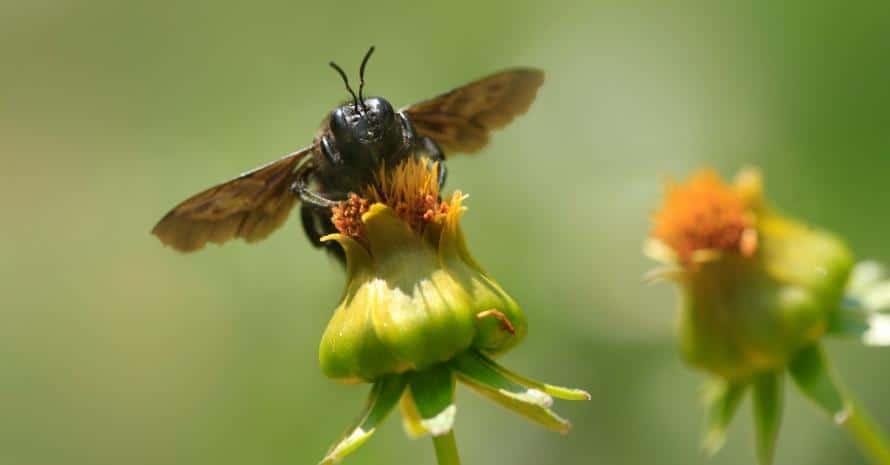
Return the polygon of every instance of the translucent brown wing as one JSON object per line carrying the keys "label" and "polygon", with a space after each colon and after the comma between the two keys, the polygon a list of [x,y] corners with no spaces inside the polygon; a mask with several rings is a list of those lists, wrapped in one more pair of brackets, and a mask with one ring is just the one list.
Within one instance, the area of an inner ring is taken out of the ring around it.
{"label": "translucent brown wing", "polygon": [[187,199],[174,208],[161,219],[152,231],[163,243],[183,252],[190,252],[200,249],[208,242],[220,244],[234,238],[242,238],[248,242],[260,241],[283,224],[296,201],[296,197],[289,190],[294,180],[297,165],[307,155],[312,153],[312,147],[308,147],[241,175],[236,178],[203,191]]}
{"label": "translucent brown wing", "polygon": [[506,126],[517,116],[526,112],[535,98],[538,89],[544,81],[544,73],[540,70],[528,68],[516,68],[499,72],[428,100],[403,109],[419,134],[430,137],[438,143],[447,155],[453,152],[472,153],[477,151],[487,144],[490,131]]}

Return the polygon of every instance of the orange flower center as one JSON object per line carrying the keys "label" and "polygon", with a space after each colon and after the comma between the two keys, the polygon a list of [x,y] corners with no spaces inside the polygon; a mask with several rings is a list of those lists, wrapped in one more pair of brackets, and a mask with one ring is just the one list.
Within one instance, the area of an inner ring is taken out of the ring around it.
{"label": "orange flower center", "polygon": [[428,223],[442,221],[450,208],[450,204],[446,201],[441,200],[438,183],[438,162],[429,167],[427,160],[411,157],[391,170],[381,168],[377,175],[377,184],[368,186],[362,196],[351,192],[347,199],[332,208],[332,222],[340,233],[355,238],[362,238],[364,226],[361,217],[373,203],[382,203],[388,206],[415,231],[421,232]]}
{"label": "orange flower center", "polygon": [[689,263],[695,251],[705,250],[736,251],[747,256],[752,255],[756,248],[756,239],[752,227],[753,219],[741,196],[729,186],[714,172],[706,170],[694,175],[684,183],[672,184],[667,187],[663,205],[653,218],[654,225],[651,235],[671,247],[682,262]]}

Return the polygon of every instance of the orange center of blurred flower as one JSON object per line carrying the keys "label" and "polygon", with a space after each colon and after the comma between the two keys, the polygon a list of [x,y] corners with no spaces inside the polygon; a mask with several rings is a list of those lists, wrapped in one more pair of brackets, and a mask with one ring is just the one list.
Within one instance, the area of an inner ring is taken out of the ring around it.
{"label": "orange center of blurred flower", "polygon": [[671,247],[683,263],[690,263],[694,251],[705,250],[737,251],[746,256],[752,255],[756,249],[756,236],[752,228],[753,219],[740,195],[729,186],[715,173],[707,169],[697,173],[684,183],[673,183],[667,186],[665,198],[662,207],[653,217],[654,226],[651,235]]}
{"label": "orange center of blurred flower", "polygon": [[415,231],[421,232],[427,224],[443,220],[450,207],[449,203],[440,199],[438,181],[438,162],[430,167],[426,160],[411,157],[391,170],[381,169],[377,174],[377,185],[368,186],[362,196],[351,192],[347,199],[332,208],[332,222],[340,233],[355,238],[363,238],[363,224],[361,217],[373,203],[382,203],[388,206]]}

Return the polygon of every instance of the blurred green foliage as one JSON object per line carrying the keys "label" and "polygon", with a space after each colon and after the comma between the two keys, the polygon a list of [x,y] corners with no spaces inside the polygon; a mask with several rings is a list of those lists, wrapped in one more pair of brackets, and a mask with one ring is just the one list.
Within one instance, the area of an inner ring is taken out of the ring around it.
{"label": "blurred green foliage", "polygon": [[[309,247],[296,220],[260,245],[237,243],[184,256],[163,248],[147,231],[175,203],[202,188],[309,143],[319,120],[347,94],[326,62],[333,58],[352,71],[369,43],[379,47],[368,71],[369,89],[402,106],[506,66],[521,64],[545,68],[549,78],[531,112],[499,135],[479,157],[453,159],[448,186],[471,193],[464,225],[474,255],[521,304],[529,317],[530,337],[507,357],[510,367],[538,377],[590,389],[594,401],[564,409],[576,427],[568,437],[547,433],[459,390],[458,441],[466,464],[752,464],[751,419],[743,415],[722,454],[708,462],[698,453],[700,376],[682,364],[675,348],[673,295],[669,286],[643,287],[639,276],[650,266],[638,251],[666,176],[684,176],[699,165],[710,165],[728,175],[747,163],[763,167],[770,196],[786,211],[845,236],[858,255],[888,262],[890,143],[890,2],[625,2],[609,1],[292,2],[40,0],[0,3],[0,155],[2,159],[0,251],[0,464],[314,464],[361,406],[367,388],[338,385],[322,377],[316,359],[317,342],[342,290],[343,277],[335,262]],[[777,464],[856,464],[864,462],[830,422],[796,396],[790,396],[777,454]],[[890,353],[834,342],[828,349],[843,375],[885,427],[890,427]],[[373,441],[348,460],[355,464],[434,463],[430,444],[406,439],[393,417]]]}

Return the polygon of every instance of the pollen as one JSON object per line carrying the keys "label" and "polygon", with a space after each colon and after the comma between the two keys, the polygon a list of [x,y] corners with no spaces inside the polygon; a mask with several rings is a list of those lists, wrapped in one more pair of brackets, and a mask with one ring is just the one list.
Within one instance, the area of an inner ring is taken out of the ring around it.
{"label": "pollen", "polygon": [[350,193],[347,199],[332,208],[332,216],[331,220],[337,230],[342,234],[355,238],[362,238],[364,235],[364,225],[362,221],[362,215],[368,211],[370,206],[370,201],[354,193]]}
{"label": "pollen", "polygon": [[407,225],[420,234],[429,223],[441,223],[445,218],[450,208],[450,202],[441,200],[438,182],[439,163],[429,164],[428,160],[411,157],[392,169],[381,168],[376,177],[376,184],[367,187],[361,196],[352,192],[345,201],[332,208],[332,222],[340,233],[356,238],[363,238],[363,225],[361,217],[373,203],[382,203],[390,207]]}
{"label": "pollen", "polygon": [[757,249],[756,232],[753,228],[753,218],[742,196],[729,186],[713,171],[705,170],[694,175],[685,182],[668,184],[662,207],[653,217],[654,227],[650,235],[671,247],[682,263],[690,263],[694,252],[704,250],[737,252],[745,256],[752,256]]}

